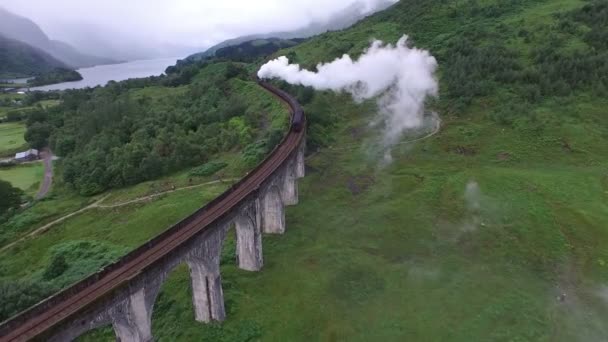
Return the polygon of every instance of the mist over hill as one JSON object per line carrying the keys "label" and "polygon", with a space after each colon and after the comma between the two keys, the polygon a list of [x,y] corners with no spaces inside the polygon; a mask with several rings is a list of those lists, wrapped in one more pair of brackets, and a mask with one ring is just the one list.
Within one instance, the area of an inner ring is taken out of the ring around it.
{"label": "mist over hill", "polygon": [[230,39],[215,45],[203,52],[192,55],[186,59],[190,61],[196,61],[207,57],[214,56],[218,50],[224,48],[259,39],[267,39],[271,38],[288,40],[298,38],[306,38],[330,31],[337,31],[351,26],[360,20],[378,11],[384,10],[393,5],[396,1],[388,0],[381,0],[368,9],[364,2],[356,2],[346,7],[341,11],[331,16],[325,20],[315,20],[303,27],[292,31],[284,31],[253,34]]}
{"label": "mist over hill", "polygon": [[70,45],[64,42],[50,39],[46,34],[36,23],[29,19],[15,14],[0,7],[0,33],[7,38],[23,42],[31,46],[42,50],[69,67],[76,68],[88,67],[96,65],[114,63],[115,61],[109,58],[98,57],[89,55],[82,53]]}
{"label": "mist over hill", "polygon": [[63,28],[70,33],[69,37],[66,37],[66,41],[80,50],[95,55],[102,56],[116,60],[127,61],[147,59],[175,57],[183,57],[200,50],[201,48],[173,42],[153,42],[147,39],[141,39],[127,35],[111,27],[99,25],[93,22],[77,21],[63,23]]}
{"label": "mist over hill", "polygon": [[[24,41],[34,46],[41,48],[67,63],[74,64],[81,63],[80,59],[66,58],[65,46],[48,41],[57,40],[67,43],[81,54],[110,58],[116,60],[128,60],[182,57],[203,51],[221,42],[238,37],[236,43],[247,41],[257,38],[277,38],[288,39],[309,37],[330,30],[342,29],[351,25],[363,17],[394,4],[398,0],[314,0],[287,2],[278,2],[274,0],[262,0],[255,2],[217,2],[190,0],[137,0],[127,1],[113,0],[95,1],[57,0],[51,1],[33,0],[29,1],[4,1],[1,6],[12,14],[10,19],[19,29],[9,31],[20,36],[13,36],[5,32],[8,37]],[[212,48],[212,51],[233,44],[228,43]],[[3,26],[7,26],[6,20],[0,17]]]}
{"label": "mist over hill", "polygon": [[31,76],[49,72],[57,68],[67,68],[66,64],[60,61],[49,54],[39,49],[17,40],[6,38],[0,34],[0,78],[7,78],[27,76]]}

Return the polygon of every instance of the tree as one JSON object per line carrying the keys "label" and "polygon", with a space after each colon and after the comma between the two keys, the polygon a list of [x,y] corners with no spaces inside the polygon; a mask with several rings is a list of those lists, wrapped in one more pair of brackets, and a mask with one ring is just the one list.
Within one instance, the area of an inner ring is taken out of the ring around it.
{"label": "tree", "polygon": [[25,139],[30,145],[32,147],[36,149],[41,149],[47,146],[49,137],[51,133],[51,126],[46,123],[36,122],[29,126],[25,134]]}
{"label": "tree", "polygon": [[51,280],[56,278],[62,275],[69,267],[63,254],[56,254],[49,265],[45,270],[43,277],[46,280]]}
{"label": "tree", "polygon": [[22,190],[14,187],[8,182],[0,180],[0,216],[2,216],[11,209],[15,208],[19,208],[23,194]]}
{"label": "tree", "polygon": [[311,102],[314,97],[314,88],[310,87],[299,87],[296,96],[301,105],[305,105]]}
{"label": "tree", "polygon": [[3,321],[22,310],[38,302],[43,298],[49,295],[53,292],[53,288],[46,282],[28,280],[18,281],[8,281],[0,280],[0,304],[0,321]]}

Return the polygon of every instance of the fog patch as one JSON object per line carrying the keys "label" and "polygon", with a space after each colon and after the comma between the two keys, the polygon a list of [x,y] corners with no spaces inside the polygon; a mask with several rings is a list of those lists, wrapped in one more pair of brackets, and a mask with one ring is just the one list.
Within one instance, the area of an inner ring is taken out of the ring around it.
{"label": "fog patch", "polygon": [[471,180],[465,185],[464,195],[464,199],[467,211],[466,216],[460,228],[461,232],[471,232],[475,231],[480,227],[485,227],[487,223],[482,219],[482,210],[492,207],[488,205],[484,208],[483,206],[489,203],[489,199],[483,195],[479,184],[475,180]]}
{"label": "fog patch", "polygon": [[608,286],[606,285],[602,285],[596,292],[597,296],[607,305],[608,305]]}
{"label": "fog patch", "polygon": [[421,265],[411,264],[408,269],[408,279],[419,281],[429,281],[438,280],[441,274],[438,268],[434,267],[426,267]]}
{"label": "fog patch", "polygon": [[552,289],[550,298],[554,328],[554,336],[561,340],[584,341],[608,341],[608,325],[606,325],[606,317],[608,313],[608,286],[604,285],[591,284],[583,280],[578,264],[570,261],[561,266],[556,286]]}

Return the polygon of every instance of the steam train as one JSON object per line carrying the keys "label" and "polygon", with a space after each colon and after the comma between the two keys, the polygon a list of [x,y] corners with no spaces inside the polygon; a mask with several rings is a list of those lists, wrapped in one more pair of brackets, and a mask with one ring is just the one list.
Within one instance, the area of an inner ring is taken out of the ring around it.
{"label": "steam train", "polygon": [[256,79],[258,84],[277,96],[287,103],[293,111],[291,126],[291,130],[295,132],[300,132],[303,130],[305,123],[305,118],[302,107],[297,101],[297,100],[283,90],[279,89],[268,83],[260,79]]}

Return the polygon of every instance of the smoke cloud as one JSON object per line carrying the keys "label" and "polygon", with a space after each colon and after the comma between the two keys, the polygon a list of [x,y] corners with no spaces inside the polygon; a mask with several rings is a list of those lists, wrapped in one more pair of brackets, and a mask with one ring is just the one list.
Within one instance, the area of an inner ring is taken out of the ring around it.
{"label": "smoke cloud", "polygon": [[438,66],[436,59],[427,51],[411,47],[408,41],[408,36],[403,36],[396,45],[386,44],[379,40],[374,41],[358,60],[353,60],[348,54],[329,63],[317,65],[317,72],[302,69],[299,65],[290,63],[287,57],[283,56],[269,62],[262,66],[257,76],[264,79],[279,78],[291,84],[310,86],[318,90],[327,90],[350,93],[356,101],[377,98],[379,113],[379,120],[384,130],[384,145],[389,147],[397,143],[405,131],[422,127],[425,110],[425,104],[428,97],[438,96],[438,83],[434,74]]}

